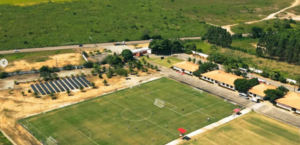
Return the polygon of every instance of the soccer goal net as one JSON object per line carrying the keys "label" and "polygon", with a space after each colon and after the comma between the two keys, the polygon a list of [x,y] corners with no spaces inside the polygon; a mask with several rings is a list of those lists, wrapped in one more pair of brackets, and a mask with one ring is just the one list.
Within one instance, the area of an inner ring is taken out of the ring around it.
{"label": "soccer goal net", "polygon": [[154,105],[155,105],[161,108],[165,107],[165,102],[164,101],[159,99],[155,99]]}
{"label": "soccer goal net", "polygon": [[46,145],[57,145],[57,142],[53,137],[49,136],[46,140]]}

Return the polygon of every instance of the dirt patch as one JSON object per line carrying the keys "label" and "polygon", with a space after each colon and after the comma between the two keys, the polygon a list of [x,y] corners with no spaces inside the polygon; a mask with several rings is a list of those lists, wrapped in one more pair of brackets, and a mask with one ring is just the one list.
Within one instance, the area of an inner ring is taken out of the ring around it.
{"label": "dirt patch", "polygon": [[[161,74],[150,69],[148,73],[143,72],[139,72],[138,76],[134,75],[130,75],[128,81],[123,77],[114,76],[113,78],[109,79],[103,74],[104,79],[99,79],[98,76],[89,76],[86,78],[90,81],[95,83],[96,87],[95,89],[90,88],[86,88],[83,92],[78,91],[76,92],[71,92],[70,96],[64,92],[57,94],[55,94],[58,99],[53,101],[49,96],[44,96],[38,99],[33,97],[33,93],[28,93],[27,91],[32,83],[23,83],[15,86],[14,89],[8,90],[0,90],[0,128],[19,145],[36,145],[40,144],[34,137],[15,121],[19,119],[34,114],[41,113],[45,111],[57,108],[95,97],[102,95],[104,93],[106,93],[130,86],[135,85],[143,81],[146,81],[152,78],[161,76]],[[104,87],[103,81],[105,78],[109,85]],[[25,96],[21,95],[23,90],[25,92]]]}
{"label": "dirt patch", "polygon": [[127,46],[135,49],[136,49],[140,48],[149,47],[149,43],[145,43],[143,44],[129,45]]}
{"label": "dirt patch", "polygon": [[43,66],[46,65],[50,66],[48,67],[52,67],[56,66],[56,59],[57,61],[57,67],[62,67],[67,64],[78,65],[81,59],[81,54],[77,53],[70,53],[66,54],[62,54],[51,56],[49,56],[49,59],[45,61],[41,62],[29,62],[26,60],[20,60],[12,62],[11,65],[7,66],[5,69],[6,72],[13,72],[17,70],[28,71],[29,71],[33,68],[38,69]]}

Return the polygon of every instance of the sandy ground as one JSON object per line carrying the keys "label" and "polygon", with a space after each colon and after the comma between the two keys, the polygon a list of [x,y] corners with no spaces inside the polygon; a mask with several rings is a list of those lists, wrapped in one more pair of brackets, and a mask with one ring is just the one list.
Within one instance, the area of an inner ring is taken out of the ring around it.
{"label": "sandy ground", "polygon": [[[53,100],[48,96],[44,96],[38,99],[33,97],[32,93],[27,93],[31,83],[24,83],[17,85],[11,90],[0,90],[0,128],[11,138],[19,145],[36,145],[40,144],[34,137],[21,126],[16,122],[16,120],[35,114],[41,113],[45,111],[57,108],[80,101],[96,97],[105,93],[117,90],[118,89],[130,86],[135,85],[143,81],[146,81],[152,78],[161,76],[161,74],[157,72],[150,70],[150,74],[144,73],[139,73],[139,76],[131,75],[129,76],[130,80],[127,80],[123,77],[115,76],[108,80],[104,74],[104,78],[108,81],[108,86],[103,86],[103,79],[100,79],[96,76],[91,76],[87,77],[88,80],[95,83],[96,87],[95,89],[89,88],[86,89],[82,92],[78,91],[76,92],[72,92],[69,97],[65,92],[56,94],[57,100]],[[20,93],[23,91],[25,92],[25,97]]]}
{"label": "sandy ground", "polygon": [[[290,5],[292,6],[287,7],[276,12],[269,15],[265,18],[260,20],[251,21],[249,22],[245,22],[245,24],[250,24],[263,21],[273,19],[275,19],[277,15],[287,10],[288,9],[295,7],[299,5],[300,5],[300,0],[296,0]],[[278,18],[283,19],[287,18],[288,19],[291,15],[292,19],[296,20],[300,20],[300,16],[297,16],[291,13],[287,13],[287,14],[288,15],[284,16]],[[221,27],[224,29],[225,29],[232,35],[235,33],[231,31],[231,27],[234,26],[239,25],[237,24],[233,24],[231,25],[226,25]]]}
{"label": "sandy ground", "polygon": [[42,62],[30,63],[25,60],[20,60],[12,62],[11,61],[12,65],[7,66],[5,69],[5,71],[9,72],[13,72],[17,70],[28,71],[29,71],[33,68],[38,69],[43,66],[46,65],[50,66],[48,67],[52,67],[56,66],[56,58],[57,60],[57,65],[58,67],[62,67],[67,64],[78,65],[81,58],[82,57],[81,54],[77,53],[68,53],[66,54],[62,54],[51,56],[49,57],[52,59]]}
{"label": "sandy ground", "polygon": [[142,44],[133,45],[129,45],[127,46],[135,49],[136,49],[140,48],[149,47],[149,43],[144,43]]}

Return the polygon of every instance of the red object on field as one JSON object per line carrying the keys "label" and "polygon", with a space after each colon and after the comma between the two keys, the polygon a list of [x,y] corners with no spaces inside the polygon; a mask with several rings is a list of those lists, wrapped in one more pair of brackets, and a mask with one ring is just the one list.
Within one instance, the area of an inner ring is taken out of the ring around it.
{"label": "red object on field", "polygon": [[237,108],[233,110],[236,114],[237,113],[241,111],[239,108]]}
{"label": "red object on field", "polygon": [[185,134],[186,130],[182,128],[178,128],[178,131],[183,134],[184,132]]}

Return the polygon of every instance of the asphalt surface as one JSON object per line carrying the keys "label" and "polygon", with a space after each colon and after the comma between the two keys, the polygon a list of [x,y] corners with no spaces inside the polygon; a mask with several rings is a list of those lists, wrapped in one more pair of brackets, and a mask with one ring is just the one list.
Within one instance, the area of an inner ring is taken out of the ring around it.
{"label": "asphalt surface", "polygon": [[[59,46],[49,47],[33,48],[29,48],[19,49],[21,51],[17,53],[26,52],[32,52],[43,51],[56,50],[71,49],[75,49],[80,48],[79,45],[69,45],[67,46]],[[124,42],[128,45],[137,44],[148,43],[151,41],[149,40],[143,40],[139,41],[130,41]],[[109,45],[113,45],[115,43],[96,43],[97,47],[104,47]],[[179,38],[182,40],[192,40],[201,39],[201,37],[187,37],[183,38]],[[14,50],[3,50],[5,51],[0,51],[0,54],[6,54],[15,53]],[[88,48],[95,47],[95,44],[84,44],[82,48]]]}

